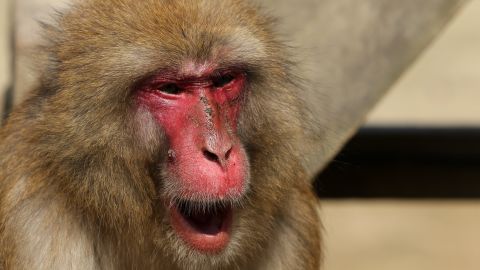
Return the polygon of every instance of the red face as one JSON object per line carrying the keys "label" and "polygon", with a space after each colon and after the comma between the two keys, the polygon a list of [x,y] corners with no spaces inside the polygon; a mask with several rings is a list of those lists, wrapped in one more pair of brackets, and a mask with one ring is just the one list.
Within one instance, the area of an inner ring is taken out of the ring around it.
{"label": "red face", "polygon": [[239,115],[244,95],[246,76],[241,70],[231,69],[216,71],[209,71],[204,68],[194,68],[186,72],[162,72],[152,77],[141,85],[137,95],[138,104],[149,111],[167,137],[169,147],[163,182],[168,194],[173,198],[166,198],[174,202],[169,208],[172,226],[183,240],[193,248],[202,252],[217,253],[223,250],[229,242],[233,215],[233,211],[230,202],[240,199],[244,194],[248,183],[248,160],[244,149],[236,135]]}

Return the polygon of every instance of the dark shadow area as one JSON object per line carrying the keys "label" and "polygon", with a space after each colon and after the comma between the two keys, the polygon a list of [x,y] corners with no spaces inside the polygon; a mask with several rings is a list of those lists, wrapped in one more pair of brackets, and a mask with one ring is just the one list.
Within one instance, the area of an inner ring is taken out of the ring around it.
{"label": "dark shadow area", "polygon": [[6,89],[3,99],[4,101],[3,108],[4,108],[2,113],[3,123],[7,119],[12,109],[13,105],[13,86],[11,86]]}
{"label": "dark shadow area", "polygon": [[9,14],[10,27],[9,32],[10,39],[9,46],[9,61],[11,73],[11,80],[12,80],[4,93],[3,100],[3,111],[1,112],[2,116],[1,122],[4,124],[13,108],[14,98],[14,78],[16,78],[16,64],[15,60],[16,52],[16,34],[14,24],[15,26],[15,21],[14,14],[16,13],[14,1],[10,1],[8,4]]}
{"label": "dark shadow area", "polygon": [[16,45],[17,38],[14,26],[16,22],[15,18],[16,10],[15,5],[15,1],[9,1],[7,7],[9,10],[9,21],[10,28],[9,30],[10,40],[9,44],[10,50],[9,56],[11,74],[11,79],[10,86],[7,88],[3,97],[3,104],[2,121],[4,124],[13,108],[14,98],[15,92],[15,88],[14,84],[16,76],[16,66],[15,57],[17,54],[17,43]]}
{"label": "dark shadow area", "polygon": [[315,187],[317,192],[321,198],[384,198],[429,199],[463,199],[480,198],[480,129],[470,128],[435,128],[427,129],[405,128],[364,128],[345,146],[343,150],[329,166],[316,178]]}

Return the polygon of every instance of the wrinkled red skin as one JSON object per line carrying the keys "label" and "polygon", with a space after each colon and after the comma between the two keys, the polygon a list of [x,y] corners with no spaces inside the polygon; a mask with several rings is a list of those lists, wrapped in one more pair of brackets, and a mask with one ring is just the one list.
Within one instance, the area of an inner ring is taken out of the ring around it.
{"label": "wrinkled red skin", "polygon": [[[241,108],[246,80],[246,75],[240,71],[234,70],[210,71],[200,67],[186,74],[175,72],[162,72],[150,78],[139,87],[136,96],[138,104],[148,110],[165,133],[170,147],[168,155],[167,168],[168,181],[175,181],[174,185],[178,189],[174,191],[178,197],[183,199],[208,200],[214,201],[218,200],[240,198],[246,190],[248,170],[248,162],[245,151],[236,134],[239,114]],[[180,218],[177,211],[170,209],[173,226],[182,238],[192,247],[203,252],[218,253],[229,243],[229,228],[225,227],[217,236],[197,234]],[[223,74],[230,74],[234,79],[222,87],[215,86],[214,80]],[[182,89],[179,93],[171,94],[161,88],[173,83]]]}

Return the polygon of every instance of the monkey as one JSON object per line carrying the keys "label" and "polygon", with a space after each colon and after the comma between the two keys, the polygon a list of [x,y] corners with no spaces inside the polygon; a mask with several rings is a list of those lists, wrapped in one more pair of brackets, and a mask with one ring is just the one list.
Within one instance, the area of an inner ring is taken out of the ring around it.
{"label": "monkey", "polygon": [[302,152],[297,148],[309,119],[303,105],[301,83],[289,49],[274,31],[274,21],[253,3],[243,0],[87,0],[77,2],[56,17],[54,24],[43,25],[48,42],[39,49],[48,55],[38,85],[12,113],[0,133],[0,269],[186,269],[320,269],[322,260],[320,223],[316,198],[302,163]]}

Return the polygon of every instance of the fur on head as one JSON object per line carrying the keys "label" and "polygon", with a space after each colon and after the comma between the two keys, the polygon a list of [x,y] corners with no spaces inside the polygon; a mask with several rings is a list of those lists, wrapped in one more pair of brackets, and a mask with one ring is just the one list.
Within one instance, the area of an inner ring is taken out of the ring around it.
{"label": "fur on head", "polygon": [[[292,143],[301,139],[303,113],[300,99],[301,91],[286,49],[275,37],[270,19],[257,11],[257,7],[245,1],[234,0],[87,0],[74,5],[58,17],[55,26],[45,26],[50,42],[45,48],[49,54],[49,60],[42,77],[42,84],[26,102],[30,104],[29,109],[17,110],[11,118],[22,118],[31,123],[30,131],[20,136],[38,150],[24,155],[22,160],[31,173],[46,172],[40,179],[66,193],[70,204],[94,224],[100,224],[103,232],[114,240],[128,233],[138,236],[139,242],[154,239],[155,250],[186,268],[201,264],[213,267],[232,267],[231,262],[245,261],[254,254],[270,236],[274,220],[291,187],[304,176],[299,154]],[[180,72],[191,73],[191,66],[219,67],[238,66],[246,73],[245,100],[239,114],[237,134],[248,158],[248,182],[244,196],[234,202],[238,217],[233,220],[230,244],[219,254],[203,254],[191,249],[174,233],[168,220],[165,198],[169,197],[170,188],[164,181],[161,164],[168,158],[169,149],[165,133],[147,110],[136,107],[134,95],[137,85],[154,74],[175,67]]]}

